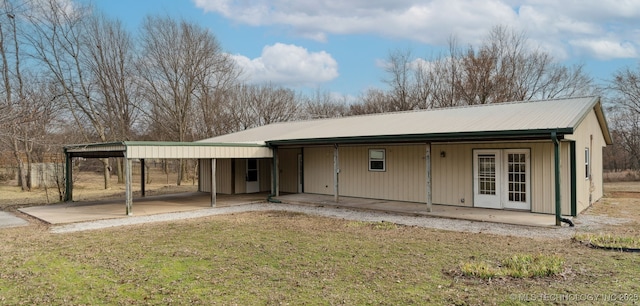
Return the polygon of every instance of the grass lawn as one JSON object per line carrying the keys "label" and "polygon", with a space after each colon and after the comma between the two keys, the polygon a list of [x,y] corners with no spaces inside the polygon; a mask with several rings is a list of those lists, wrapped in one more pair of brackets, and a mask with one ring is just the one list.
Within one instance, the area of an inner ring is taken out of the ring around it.
{"label": "grass lawn", "polygon": [[[50,234],[46,225],[36,224],[20,228],[0,229],[0,304],[208,304],[357,304],[420,305],[425,304],[470,305],[485,304],[514,305],[527,303],[598,304],[615,299],[622,304],[640,303],[640,254],[593,249],[572,240],[540,240],[473,233],[462,233],[380,223],[357,222],[282,212],[256,212],[65,234]],[[498,276],[494,277],[472,277],[462,272],[464,264],[475,263],[498,268],[512,261],[528,261],[536,258],[552,258],[554,266],[561,264],[560,272],[551,276],[531,277]],[[640,198],[607,198],[590,210],[612,216],[617,214],[611,205],[640,217]],[[625,233],[632,235],[640,232],[636,221],[621,226],[604,229],[612,234]]]}

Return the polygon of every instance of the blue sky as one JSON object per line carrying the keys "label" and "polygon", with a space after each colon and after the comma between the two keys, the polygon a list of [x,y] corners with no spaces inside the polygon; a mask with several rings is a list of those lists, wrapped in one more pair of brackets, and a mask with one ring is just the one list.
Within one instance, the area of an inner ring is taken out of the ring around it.
{"label": "blue sky", "polygon": [[112,17],[118,18],[134,31],[146,15],[167,15],[196,22],[214,33],[225,51],[232,55],[245,73],[243,77],[249,82],[269,82],[308,92],[317,88],[339,94],[354,97],[371,87],[384,87],[382,80],[385,76],[382,64],[390,51],[410,49],[414,56],[428,59],[445,49],[449,38],[454,35],[461,46],[479,43],[493,26],[504,25],[526,33],[532,43],[551,54],[560,62],[568,64],[584,63],[589,74],[598,81],[606,81],[617,70],[626,66],[636,68],[640,54],[640,1],[636,0],[433,0],[316,0],[310,1],[286,0],[94,0],[94,7]]}

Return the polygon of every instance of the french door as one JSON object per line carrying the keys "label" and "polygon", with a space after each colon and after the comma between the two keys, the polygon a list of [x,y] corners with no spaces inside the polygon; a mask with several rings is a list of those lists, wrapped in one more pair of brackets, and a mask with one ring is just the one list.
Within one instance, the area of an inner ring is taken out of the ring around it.
{"label": "french door", "polygon": [[529,149],[496,149],[494,150],[474,150],[474,206],[477,207],[503,209],[516,209],[531,210],[530,173],[530,166]]}

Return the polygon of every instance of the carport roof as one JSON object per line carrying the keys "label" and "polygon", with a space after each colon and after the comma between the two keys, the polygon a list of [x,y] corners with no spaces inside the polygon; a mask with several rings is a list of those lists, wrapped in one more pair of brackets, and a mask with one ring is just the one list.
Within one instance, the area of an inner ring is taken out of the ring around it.
{"label": "carport roof", "polygon": [[334,143],[399,142],[426,141],[447,141],[529,139],[550,139],[550,133],[555,132],[560,139],[565,135],[573,134],[575,129],[591,111],[595,110],[606,143],[611,144],[611,138],[601,106],[599,97],[580,97],[561,99],[500,103],[483,105],[377,114],[305,121],[276,123],[243,131],[202,140],[197,143],[220,142],[245,142],[264,143],[272,145],[288,145]]}
{"label": "carport roof", "polygon": [[269,158],[273,156],[271,151],[265,144],[245,143],[208,143],[186,142],[164,142],[142,141],[124,141],[119,142],[80,144],[65,146],[65,153],[72,157],[98,158],[117,157],[136,158],[140,159],[165,158]]}

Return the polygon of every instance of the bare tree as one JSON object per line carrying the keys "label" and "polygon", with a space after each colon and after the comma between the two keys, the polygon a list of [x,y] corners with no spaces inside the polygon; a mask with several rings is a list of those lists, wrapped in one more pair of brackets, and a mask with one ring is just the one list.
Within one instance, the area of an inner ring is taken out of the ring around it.
{"label": "bare tree", "polygon": [[612,94],[612,100],[614,107],[610,108],[609,112],[611,116],[612,130],[612,134],[616,135],[619,142],[618,146],[627,153],[629,159],[629,164],[633,170],[640,170],[640,64],[635,70],[627,67],[616,72],[613,77],[608,88]]}
{"label": "bare tree", "polygon": [[[39,60],[52,76],[61,92],[60,97],[67,103],[67,109],[76,123],[77,129],[83,136],[86,142],[104,141],[113,140],[109,136],[110,131],[109,127],[110,119],[105,107],[103,97],[95,89],[95,79],[91,67],[94,66],[93,50],[103,46],[91,40],[90,23],[90,8],[79,4],[53,0],[44,0],[37,2],[31,2],[30,14],[26,17],[31,26],[30,33],[27,37],[35,57]],[[109,159],[102,159],[104,178],[104,188],[109,189]]]}
{"label": "bare tree", "polygon": [[[425,108],[494,103],[538,99],[545,99],[592,94],[596,91],[592,79],[585,74],[581,64],[568,67],[556,62],[551,55],[531,46],[524,32],[517,32],[503,26],[497,26],[492,29],[480,46],[459,47],[454,39],[449,40],[449,52],[429,61],[425,60],[415,67],[416,85],[422,88],[416,91],[420,106]],[[390,92],[397,92],[393,85]],[[398,73],[389,72],[392,76]]]}
{"label": "bare tree", "polygon": [[236,86],[228,97],[228,104],[226,107],[226,117],[229,123],[230,132],[237,131],[273,123],[286,121],[290,121],[299,117],[298,112],[299,107],[297,94],[292,90],[270,84],[258,85],[240,84]]}
{"label": "bare tree", "polygon": [[416,68],[412,66],[414,61],[410,50],[396,50],[389,53],[385,70],[389,77],[384,81],[391,87],[388,97],[390,105],[390,109],[397,111],[412,110],[420,107],[420,100],[417,94],[419,91],[416,77],[422,76],[413,72]]}
{"label": "bare tree", "polygon": [[382,90],[372,88],[364,92],[359,98],[359,102],[351,105],[349,111],[350,115],[357,115],[379,113],[389,112],[396,111],[393,107],[389,102],[388,94]]}
{"label": "bare tree", "polygon": [[322,91],[318,89],[309,97],[304,97],[301,104],[300,117],[304,119],[332,118],[337,117],[342,117],[348,115],[348,110],[347,103],[344,98],[338,99],[332,97],[331,93],[327,91]]}
{"label": "bare tree", "polygon": [[[195,134],[193,122],[197,122],[194,116],[194,110],[200,101],[200,108],[209,111],[216,109],[211,106],[216,97],[211,91],[211,85],[233,79],[233,65],[222,51],[216,38],[211,32],[197,25],[184,20],[178,21],[168,17],[147,17],[142,27],[141,43],[142,47],[142,55],[138,60],[138,70],[143,95],[150,105],[147,115],[153,120],[153,125],[166,136],[165,140],[182,141],[190,141]],[[182,165],[176,182],[179,186],[182,180]],[[207,125],[213,120],[206,118],[200,121]]]}

